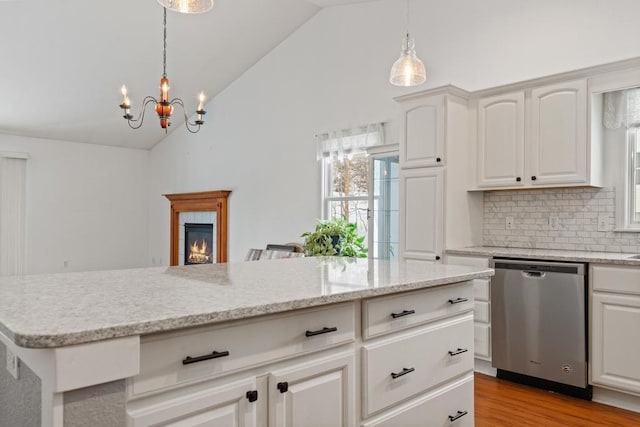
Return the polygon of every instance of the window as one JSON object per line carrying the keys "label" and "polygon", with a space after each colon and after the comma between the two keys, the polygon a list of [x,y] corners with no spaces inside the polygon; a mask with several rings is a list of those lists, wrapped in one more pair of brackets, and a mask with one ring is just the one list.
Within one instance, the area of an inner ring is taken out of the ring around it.
{"label": "window", "polygon": [[[371,239],[366,239],[375,248],[369,248],[369,255],[376,258],[392,258],[397,246],[397,231],[393,232],[393,227],[397,228],[397,212],[391,212],[388,203],[380,199],[393,196],[397,197],[397,189],[392,192],[385,187],[381,189],[381,166],[369,157],[367,150],[382,144],[383,138],[382,125],[370,125],[364,127],[325,134],[318,136],[318,156],[320,160],[322,180],[322,219],[345,217],[349,222],[356,223],[360,235],[370,235]],[[397,186],[397,177],[388,184]],[[390,211],[383,216],[382,208]],[[379,245],[386,245],[384,250],[380,250]],[[371,216],[379,213],[380,218]],[[397,200],[393,206],[397,210]],[[386,159],[387,163],[394,161]],[[370,191],[374,192],[371,198]],[[397,154],[395,157],[397,166]]]}
{"label": "window", "polygon": [[616,231],[640,232],[640,87],[605,93],[603,99],[603,123],[608,136],[608,143],[613,144],[605,150],[616,159],[614,163],[617,169],[615,173],[616,199]]}
{"label": "window", "polygon": [[628,130],[628,161],[627,186],[627,199],[626,208],[629,228],[640,228],[640,127],[633,127]]}

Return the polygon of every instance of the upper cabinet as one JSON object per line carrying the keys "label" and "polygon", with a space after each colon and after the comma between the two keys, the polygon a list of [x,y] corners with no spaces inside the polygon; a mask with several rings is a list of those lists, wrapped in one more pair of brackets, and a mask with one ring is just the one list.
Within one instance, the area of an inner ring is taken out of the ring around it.
{"label": "upper cabinet", "polygon": [[440,95],[412,100],[402,104],[400,138],[400,164],[402,169],[433,166],[441,164],[443,160],[445,119],[444,114],[444,96]]}
{"label": "upper cabinet", "polygon": [[477,167],[474,185],[479,189],[496,189],[571,186],[599,186],[601,155],[592,151],[589,139],[587,115],[588,100],[586,78],[530,88],[525,88],[519,91],[479,98],[477,102]]}
{"label": "upper cabinet", "polygon": [[478,187],[512,187],[524,185],[525,116],[525,98],[524,91],[483,98],[478,101]]}
{"label": "upper cabinet", "polygon": [[529,157],[529,177],[532,185],[569,184],[588,184],[587,165],[587,99],[586,80],[578,80],[532,89],[531,94]]}

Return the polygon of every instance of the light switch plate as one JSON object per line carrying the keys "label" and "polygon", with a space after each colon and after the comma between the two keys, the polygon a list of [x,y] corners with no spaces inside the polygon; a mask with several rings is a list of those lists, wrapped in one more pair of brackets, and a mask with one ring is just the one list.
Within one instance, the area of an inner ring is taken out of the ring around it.
{"label": "light switch plate", "polygon": [[606,215],[599,215],[598,218],[597,227],[597,231],[600,232],[604,232],[608,231],[608,216]]}
{"label": "light switch plate", "polygon": [[560,218],[556,216],[550,216],[549,219],[549,225],[551,230],[558,230],[560,227]]}
{"label": "light switch plate", "polygon": [[511,230],[514,229],[514,218],[512,217],[506,217],[505,220],[505,226],[507,230]]}

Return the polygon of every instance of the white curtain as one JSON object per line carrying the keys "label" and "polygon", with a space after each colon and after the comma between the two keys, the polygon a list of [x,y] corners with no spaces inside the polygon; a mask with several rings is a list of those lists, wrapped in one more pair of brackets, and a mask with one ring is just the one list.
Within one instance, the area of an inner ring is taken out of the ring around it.
{"label": "white curtain", "polygon": [[334,156],[341,158],[345,155],[366,150],[368,148],[377,145],[382,145],[384,141],[383,123],[377,123],[354,128],[328,132],[317,135],[316,138],[318,159]]}
{"label": "white curtain", "polygon": [[604,93],[604,113],[603,122],[605,127],[609,129],[617,129],[623,127],[635,127],[640,126],[640,89],[631,89],[627,90]]}
{"label": "white curtain", "polygon": [[7,276],[24,274],[25,266],[25,258],[26,174],[26,156],[19,156],[13,157],[0,153],[0,276]]}

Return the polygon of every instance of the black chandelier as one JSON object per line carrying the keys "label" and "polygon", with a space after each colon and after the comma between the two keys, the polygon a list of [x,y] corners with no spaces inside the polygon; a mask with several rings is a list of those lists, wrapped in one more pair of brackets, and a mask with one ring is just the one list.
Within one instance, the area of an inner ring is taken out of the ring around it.
{"label": "black chandelier", "polygon": [[124,117],[132,129],[137,129],[141,127],[144,121],[145,111],[148,104],[154,104],[156,112],[160,120],[160,125],[167,133],[167,128],[171,125],[170,118],[173,112],[174,105],[179,105],[183,112],[185,125],[188,131],[192,133],[197,133],[204,122],[203,117],[206,112],[203,107],[205,99],[203,91],[198,97],[199,101],[198,109],[196,110],[197,118],[193,123],[189,121],[187,112],[183,101],[179,98],[174,98],[169,101],[169,82],[166,71],[166,63],[167,37],[166,22],[167,10],[163,7],[163,73],[160,82],[160,95],[159,100],[152,96],[146,96],[143,101],[141,111],[135,119],[131,112],[131,105],[126,88],[123,84],[121,91],[123,98],[123,102],[119,106],[124,112]]}

